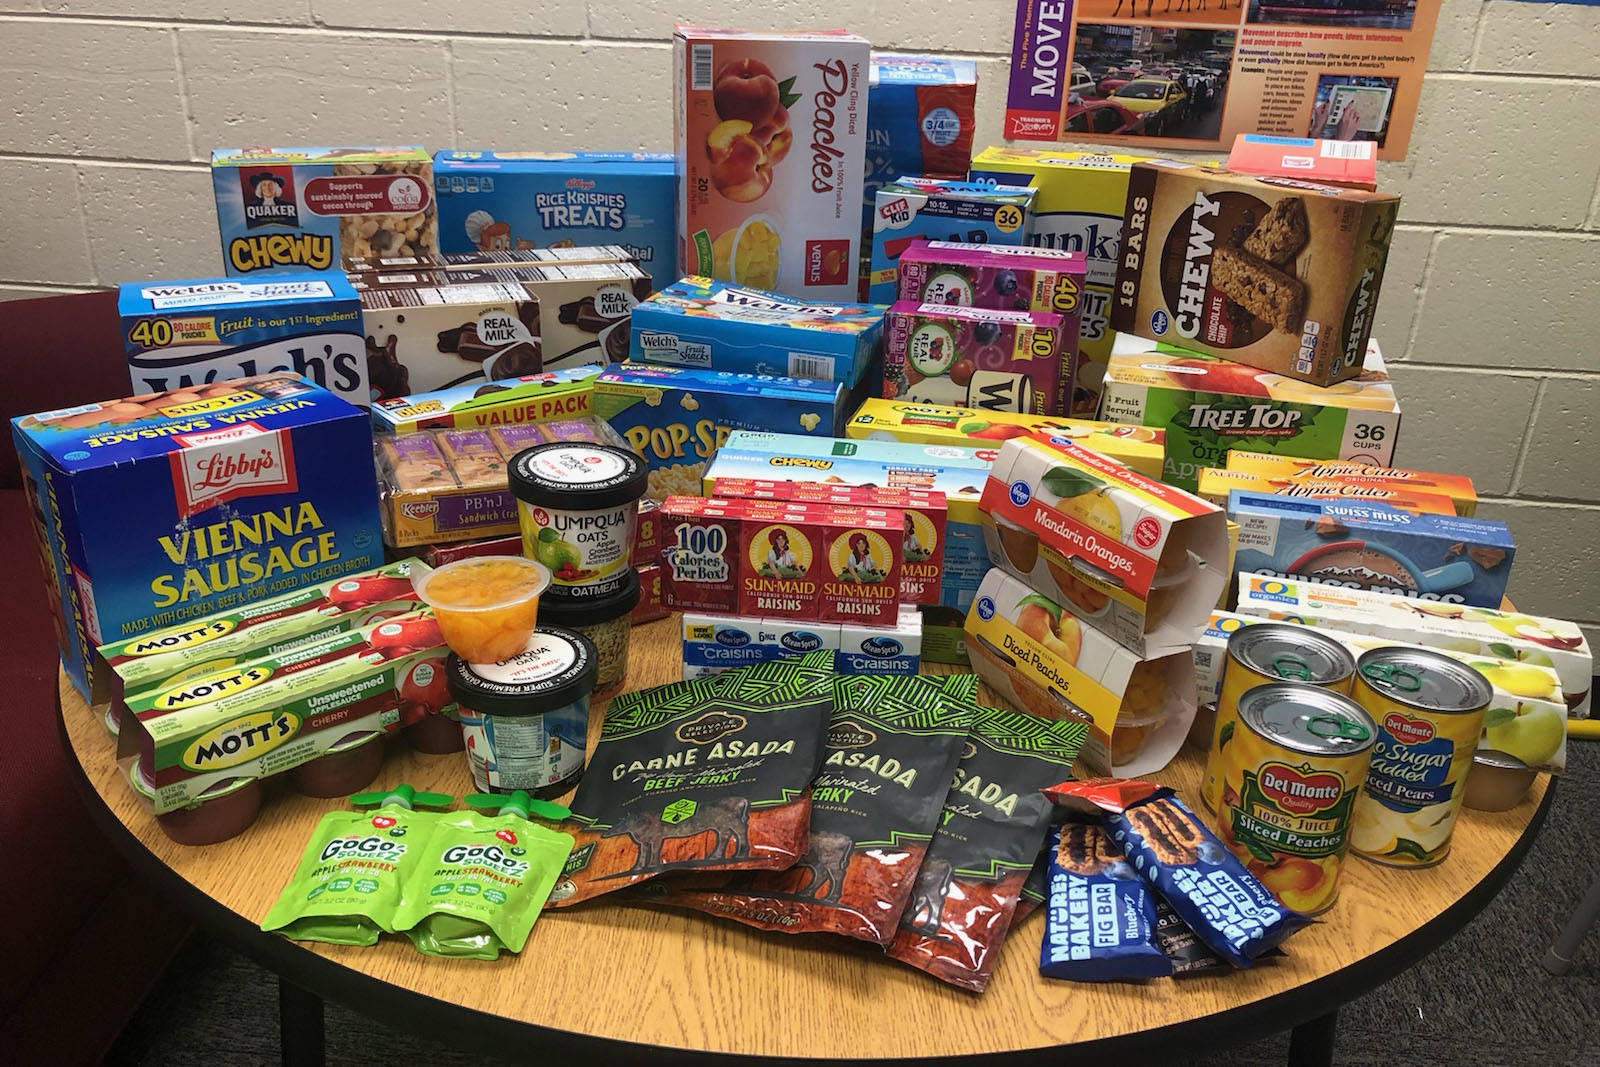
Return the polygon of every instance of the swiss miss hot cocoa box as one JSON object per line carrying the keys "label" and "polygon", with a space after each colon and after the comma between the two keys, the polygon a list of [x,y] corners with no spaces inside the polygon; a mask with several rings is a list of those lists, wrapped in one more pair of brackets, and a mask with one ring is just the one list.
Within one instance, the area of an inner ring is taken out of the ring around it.
{"label": "swiss miss hot cocoa box", "polygon": [[669,535],[664,555],[664,598],[671,609],[768,618],[799,618],[893,626],[898,614],[903,548],[904,515],[899,509],[813,502],[673,496],[662,503],[661,520]]}
{"label": "swiss miss hot cocoa box", "polygon": [[284,373],[90,404],[17,418],[11,423],[46,574],[53,619],[66,673],[86,699],[101,699],[107,672],[96,664],[96,647],[360,571],[383,561],[368,415],[298,376]]}
{"label": "swiss miss hot cocoa box", "polygon": [[1167,342],[1322,386],[1360,374],[1399,205],[1397,196],[1281,178],[1255,178],[1216,167],[1155,160],[1132,165],[1110,322],[1116,330]]}
{"label": "swiss miss hot cocoa box", "polygon": [[866,39],[844,31],[757,33],[678,26],[674,38],[675,148],[682,182],[678,213],[681,272],[770,289],[801,299],[856,299],[865,157],[870,48]]}
{"label": "swiss miss hot cocoa box", "polygon": [[1226,518],[1217,505],[1144,476],[1061,435],[1046,431],[1003,443],[981,496],[985,535],[992,561],[1141,657],[1157,656],[1189,647],[1204,626],[1228,578]]}

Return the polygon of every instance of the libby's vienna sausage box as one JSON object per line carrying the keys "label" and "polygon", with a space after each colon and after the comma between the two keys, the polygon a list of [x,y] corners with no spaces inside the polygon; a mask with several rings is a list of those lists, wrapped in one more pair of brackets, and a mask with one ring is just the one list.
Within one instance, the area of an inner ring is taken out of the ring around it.
{"label": "libby's vienna sausage box", "polygon": [[93,404],[15,418],[12,427],[46,576],[53,621],[65,671],[86,699],[103,698],[107,671],[94,663],[97,646],[316,584],[383,562],[368,415],[299,376],[284,373]]}

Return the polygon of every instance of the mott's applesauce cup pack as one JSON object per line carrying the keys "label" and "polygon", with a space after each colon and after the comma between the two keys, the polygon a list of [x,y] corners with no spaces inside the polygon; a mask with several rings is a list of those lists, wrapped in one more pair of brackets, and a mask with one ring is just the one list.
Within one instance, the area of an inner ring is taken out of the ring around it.
{"label": "mott's applesauce cup pack", "polygon": [[426,429],[485,429],[496,426],[541,423],[589,417],[592,413],[593,384],[602,369],[593,365],[504,379],[489,384],[473,383],[435,391],[395,397],[375,403],[372,412],[375,433],[401,434]]}
{"label": "mott's applesauce cup pack", "polygon": [[1065,410],[1071,393],[1072,345],[1064,317],[1051,313],[1002,310],[898,301],[886,313],[883,393],[893,398],[926,403],[948,403],[1001,411],[1052,414]]}
{"label": "mott's applesauce cup pack", "polygon": [[1275,485],[1283,484],[1287,490],[1301,484],[1337,481],[1357,488],[1433,496],[1443,496],[1452,502],[1455,514],[1468,518],[1475,515],[1477,496],[1472,480],[1468,476],[1416,471],[1368,464],[1358,459],[1320,460],[1232,449],[1226,456],[1226,471],[1271,479]]}
{"label": "mott's applesauce cup pack", "polygon": [[966,641],[973,668],[985,682],[1010,705],[1038,716],[1082,722],[1090,725],[1082,756],[1090,766],[1103,773],[1149,774],[1162,769],[1182,745],[1195,714],[1193,661],[1187,650],[1144,659],[1080,620],[1061,605],[997,568],[985,577],[966,619]]}
{"label": "mott's applesauce cup pack", "polygon": [[677,207],[681,271],[782,292],[802,299],[849,300],[857,296],[869,75],[869,42],[841,30],[761,33],[679,26],[674,33],[675,152],[683,183]]}
{"label": "mott's applesauce cup pack", "polygon": [[1399,483],[1370,483],[1360,480],[1346,480],[1341,477],[1295,480],[1234,470],[1201,468],[1196,495],[1225,508],[1234,492],[1317,500],[1350,501],[1380,505],[1417,515],[1457,516],[1457,503],[1447,496],[1412,490]]}
{"label": "mott's applesauce cup pack", "polygon": [[665,277],[676,273],[676,168],[671,153],[594,152],[504,152],[476,150],[437,152],[432,160],[439,219],[439,246],[443,253],[495,252],[559,246],[622,245],[651,274]]}
{"label": "mott's applesauce cup pack", "polygon": [[1035,193],[1029,188],[921,177],[919,171],[905,173],[877,190],[867,227],[870,261],[867,298],[877,303],[891,303],[896,299],[898,259],[915,241],[928,239],[984,245],[1024,245],[1031,233],[1031,204]]}
{"label": "mott's applesauce cup pack", "polygon": [[96,647],[371,568],[382,559],[369,447],[370,431],[366,413],[301,378],[282,373],[14,418],[11,423],[45,568],[53,620],[66,674],[88,700],[103,698],[105,673],[95,669]]}
{"label": "mott's applesauce cup pack", "polygon": [[1121,335],[1106,370],[1099,417],[1107,421],[1166,428],[1166,482],[1194,492],[1202,468],[1223,466],[1233,450],[1324,460],[1348,460],[1392,467],[1401,419],[1400,407],[1375,341],[1368,344],[1365,367],[1359,377],[1327,387],[1312,386],[1281,375]]}
{"label": "mott's applesauce cup pack", "polygon": [[629,359],[720,372],[767,375],[841,383],[847,390],[859,385],[882,345],[883,306],[798,299],[762,289],[727,284],[708,277],[690,276],[666,286],[634,309]]}
{"label": "mott's applesauce cup pack", "polygon": [[1203,626],[1228,578],[1222,566],[1227,554],[1226,520],[1220,510],[1201,499],[1142,476],[1062,436],[1045,431],[1003,443],[983,492],[984,533],[992,561],[1037,588],[1138,655],[1153,656],[1186,649]]}
{"label": "mott's applesauce cup pack", "polygon": [[1152,479],[1162,478],[1165,431],[1157,427],[1132,426],[1069,418],[872,398],[861,404],[845,430],[850,439],[891,441],[975,448],[991,462],[1004,441],[1042,431],[1071,439]]}

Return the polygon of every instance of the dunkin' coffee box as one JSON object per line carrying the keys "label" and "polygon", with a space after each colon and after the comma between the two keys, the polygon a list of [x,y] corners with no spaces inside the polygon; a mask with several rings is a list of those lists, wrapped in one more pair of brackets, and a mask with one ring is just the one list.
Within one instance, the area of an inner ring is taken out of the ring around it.
{"label": "dunkin' coffee box", "polygon": [[1211,166],[1154,161],[1136,163],[1131,171],[1111,319],[1114,328],[1322,386],[1353,378],[1361,372],[1399,204],[1397,196],[1281,178],[1254,178]]}
{"label": "dunkin' coffee box", "polygon": [[95,666],[97,647],[374,567],[383,557],[368,414],[298,376],[284,373],[62,409],[11,420],[40,549],[63,666],[76,688],[90,701],[105,697],[106,670]]}
{"label": "dunkin' coffee box", "polygon": [[233,276],[342,269],[348,261],[361,258],[427,256],[438,252],[431,157],[423,147],[336,147],[213,149],[211,169],[226,274]]}

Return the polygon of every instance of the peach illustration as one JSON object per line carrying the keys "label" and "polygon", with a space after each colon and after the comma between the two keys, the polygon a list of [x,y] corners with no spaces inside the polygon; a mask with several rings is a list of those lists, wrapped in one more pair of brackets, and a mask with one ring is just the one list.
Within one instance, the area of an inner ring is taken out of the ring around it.
{"label": "peach illustration", "polygon": [[770,119],[779,108],[780,96],[778,81],[770,69],[757,60],[746,58],[732,61],[724,65],[714,80],[713,101],[718,116],[724,120],[743,120],[756,127]]}
{"label": "peach illustration", "polygon": [[744,120],[727,120],[712,129],[707,140],[707,152],[712,165],[712,180],[719,192],[729,200],[742,203],[753,202],[765,194],[772,184],[771,163],[764,148],[752,135],[752,124]]}

